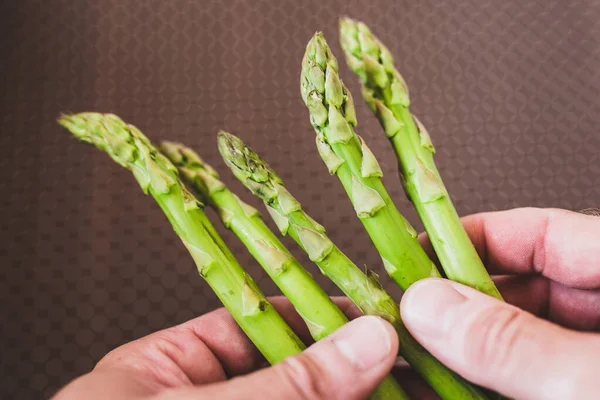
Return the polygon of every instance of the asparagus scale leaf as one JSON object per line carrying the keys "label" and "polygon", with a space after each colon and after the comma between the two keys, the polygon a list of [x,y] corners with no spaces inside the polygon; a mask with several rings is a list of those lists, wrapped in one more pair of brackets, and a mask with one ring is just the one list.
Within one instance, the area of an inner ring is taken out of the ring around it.
{"label": "asparagus scale leaf", "polygon": [[404,188],[406,193],[413,203],[423,223],[442,266],[449,279],[468,285],[496,298],[503,299],[492,281],[465,230],[434,162],[435,149],[427,131],[421,122],[411,114],[409,90],[405,81],[396,68],[390,52],[373,34],[365,24],[348,18],[342,18],[339,25],[341,43],[348,65],[359,77],[362,84],[363,98],[378,118],[397,155]]}
{"label": "asparagus scale leaf", "polygon": [[400,353],[426,380],[435,391],[444,399],[486,399],[482,392],[448,369],[424,349],[410,334],[402,322],[398,305],[381,286],[377,275],[370,271],[364,272],[337,247],[326,234],[323,228],[304,212],[300,204],[285,187],[283,181],[268,164],[238,138],[230,134],[222,132],[218,136],[219,150],[225,161],[234,174],[251,192],[264,201],[266,208],[283,235],[290,235],[317,265],[323,274],[335,283],[358,307],[365,314],[376,315],[387,320],[396,328],[400,341]]}
{"label": "asparagus scale leaf", "polygon": [[98,149],[105,151],[115,162],[132,171],[143,191],[153,197],[162,209],[194,260],[200,274],[206,281],[239,325],[268,361],[273,364],[304,350],[305,346],[267,300],[254,281],[242,268],[218,235],[203,211],[203,207],[185,187],[179,179],[176,167],[150,143],[146,136],[135,127],[126,123],[115,115],[95,113],[81,113],[61,116],[59,123],[66,128],[79,140],[95,145]]}
{"label": "asparagus scale leaf", "polygon": [[316,142],[319,153],[330,172],[339,178],[352,203],[357,214],[382,258],[387,273],[404,289],[421,279],[431,277],[440,277],[438,270],[418,242],[415,230],[401,214],[392,201],[381,180],[383,174],[375,157],[363,139],[354,132],[357,123],[352,96],[339,77],[337,60],[331,52],[322,34],[318,31],[309,42],[302,62],[301,85],[301,93],[310,115],[310,121],[317,135]]}
{"label": "asparagus scale leaf", "polygon": [[[348,321],[346,317],[325,292],[302,266],[264,222],[257,210],[244,202],[226,187],[212,167],[206,163],[191,149],[179,143],[162,142],[161,151],[176,165],[187,184],[209,205],[216,211],[225,227],[233,231],[294,306],[307,325],[314,339],[319,340],[341,327]],[[396,399],[408,399],[393,377],[387,376],[370,397],[373,400]],[[322,227],[314,222],[318,229],[324,231]]]}

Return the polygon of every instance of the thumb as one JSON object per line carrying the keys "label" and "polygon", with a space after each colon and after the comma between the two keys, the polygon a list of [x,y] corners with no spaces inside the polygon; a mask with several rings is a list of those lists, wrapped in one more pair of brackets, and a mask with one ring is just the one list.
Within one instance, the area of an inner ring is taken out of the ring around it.
{"label": "thumb", "polygon": [[392,326],[379,317],[364,316],[350,322],[329,336],[316,343],[300,354],[289,358],[278,364],[251,374],[220,383],[195,388],[187,389],[185,394],[178,390],[177,398],[266,399],[276,398],[283,399],[364,399],[371,393],[392,368],[398,352],[398,341],[396,333]]}
{"label": "thumb", "polygon": [[418,341],[443,363],[467,379],[508,396],[523,399],[588,399],[597,398],[600,387],[596,372],[600,369],[600,335],[570,331],[540,319],[515,307],[494,299],[468,287],[442,279],[427,279],[417,283],[407,290],[401,302],[402,317],[408,329]]}

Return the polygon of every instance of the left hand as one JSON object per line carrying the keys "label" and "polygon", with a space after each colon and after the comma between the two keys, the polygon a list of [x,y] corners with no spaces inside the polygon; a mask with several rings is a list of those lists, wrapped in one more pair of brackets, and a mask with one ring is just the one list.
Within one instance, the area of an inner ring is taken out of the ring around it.
{"label": "left hand", "polygon": [[[225,309],[219,309],[178,326],[155,333],[117,348],[105,356],[91,372],[73,381],[56,395],[55,400],[84,399],[197,399],[201,398],[242,399],[260,398],[265,399],[365,399],[393,367],[398,351],[398,339],[393,327],[382,319],[375,317],[361,317],[351,322],[296,356],[291,357],[268,369],[265,361]],[[309,331],[286,298],[269,299],[290,325],[306,343],[310,340]],[[338,298],[334,301],[351,318],[361,315],[347,298]],[[404,389],[410,389],[402,382]]]}

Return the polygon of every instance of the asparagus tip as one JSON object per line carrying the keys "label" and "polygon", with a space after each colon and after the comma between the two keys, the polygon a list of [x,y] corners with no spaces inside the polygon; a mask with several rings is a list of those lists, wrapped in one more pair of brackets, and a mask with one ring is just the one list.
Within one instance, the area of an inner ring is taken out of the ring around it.
{"label": "asparagus tip", "polygon": [[259,155],[236,136],[221,130],[218,135],[218,143],[219,151],[226,164],[237,178],[243,184],[256,195],[265,201],[271,201],[276,195],[274,188],[275,184],[281,184],[282,180],[275,172]]}
{"label": "asparagus tip", "polygon": [[59,116],[57,120],[58,124],[62,126],[72,133],[75,136],[79,138],[86,136],[85,121],[83,116],[88,113],[74,114],[64,114],[64,113]]}
{"label": "asparagus tip", "polygon": [[159,148],[162,153],[169,158],[172,163],[179,167],[182,167],[194,169],[200,169],[204,170],[215,178],[218,178],[218,173],[198,155],[195,151],[181,143],[172,141],[162,141]]}
{"label": "asparagus tip", "polygon": [[222,130],[220,130],[217,135],[218,148],[219,152],[227,165],[231,168],[236,167],[238,170],[246,164],[244,154],[245,145],[239,138],[232,134]]}
{"label": "asparagus tip", "polygon": [[339,18],[339,26],[340,34],[343,35],[348,32],[355,29],[355,28],[357,21],[349,17],[344,15]]}
{"label": "asparagus tip", "polygon": [[185,161],[183,156],[180,151],[182,146],[181,144],[177,142],[167,141],[163,141],[159,144],[159,148],[162,153],[170,159],[173,164],[177,166],[184,165]]}

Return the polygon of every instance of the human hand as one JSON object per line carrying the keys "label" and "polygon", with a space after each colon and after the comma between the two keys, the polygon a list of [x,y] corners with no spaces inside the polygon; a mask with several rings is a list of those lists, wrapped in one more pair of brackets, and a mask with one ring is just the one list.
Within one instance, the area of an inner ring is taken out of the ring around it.
{"label": "human hand", "polygon": [[420,281],[407,290],[401,302],[402,317],[412,335],[437,358],[470,381],[517,399],[597,399],[600,395],[600,333],[600,218],[561,210],[535,209],[528,208],[469,216],[462,221],[491,274],[510,275],[494,279],[506,302],[515,306],[503,303],[465,286],[445,280],[431,279]]}
{"label": "human hand", "polygon": [[[382,319],[375,317],[361,317],[352,321],[328,337],[311,346],[304,352],[272,367],[260,369],[267,364],[225,309],[219,309],[176,327],[161,331],[122,346],[107,354],[90,373],[75,380],[56,395],[55,400],[86,399],[154,399],[158,400],[211,398],[230,399],[362,399],[367,397],[393,366],[398,350],[398,339],[393,327]],[[310,337],[305,325],[286,299],[276,298],[271,301],[286,320],[306,343]],[[336,303],[351,319],[361,314],[347,298],[335,298]]]}
{"label": "human hand", "polygon": [[[217,396],[224,399],[245,398],[365,398],[391,368],[398,348],[397,337],[390,325],[372,317],[362,318],[349,324],[300,355],[276,366],[262,369],[266,363],[223,308],[173,328],[156,333],[118,348],[101,360],[92,372],[78,379],[57,394],[56,399],[65,400],[76,398],[179,399]],[[405,323],[417,339],[442,361],[470,380],[510,396],[526,399],[578,399],[595,398],[599,388],[592,375],[600,365],[600,339],[597,335],[564,329],[455,283],[432,279],[415,284],[404,296],[401,305]],[[522,209],[504,212],[475,215],[464,219],[465,226],[491,273],[512,274],[495,280],[506,301],[534,314],[571,329],[593,331],[600,327],[600,244],[593,236],[600,234],[600,220],[559,210]],[[306,327],[287,300],[278,297],[272,303],[304,341],[310,341]],[[412,398],[435,398],[412,371],[403,369],[399,382]],[[347,298],[334,299],[351,319],[361,315]],[[364,369],[348,359],[347,352],[339,350],[341,341],[343,350],[359,352],[351,360],[358,360]],[[371,367],[363,367],[369,360],[375,364]]]}

